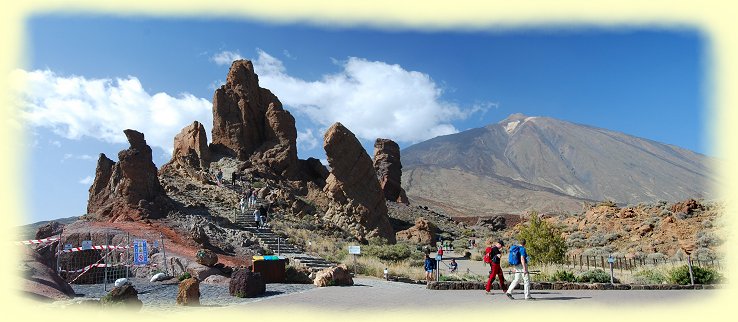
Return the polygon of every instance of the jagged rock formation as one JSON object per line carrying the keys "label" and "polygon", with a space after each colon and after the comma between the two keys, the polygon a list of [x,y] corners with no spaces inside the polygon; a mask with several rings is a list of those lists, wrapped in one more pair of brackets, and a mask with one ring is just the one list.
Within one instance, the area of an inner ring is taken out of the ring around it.
{"label": "jagged rock formation", "polygon": [[210,151],[208,146],[206,133],[203,125],[197,121],[196,121],[182,129],[180,133],[175,136],[174,141],[174,147],[172,160],[167,164],[176,164],[180,166],[184,166],[198,170],[204,170],[208,169],[211,158]]}
{"label": "jagged rock formation", "polygon": [[496,216],[489,218],[479,218],[476,224],[478,226],[483,226],[493,231],[501,231],[507,228],[506,219],[502,216]]}
{"label": "jagged rock formation", "polygon": [[235,157],[242,161],[249,161],[254,165],[261,165],[278,175],[289,177],[295,176],[299,170],[296,145],[297,132],[295,126],[295,119],[288,111],[284,110],[278,98],[267,89],[259,87],[258,77],[254,72],[253,64],[247,60],[237,60],[232,64],[225,84],[215,91],[213,102],[213,124],[211,149],[218,154]]}
{"label": "jagged rock formation", "polygon": [[418,217],[415,221],[415,225],[406,230],[400,231],[396,233],[397,240],[403,240],[407,241],[411,243],[422,245],[429,245],[436,241],[436,237],[437,227],[433,223],[426,219],[422,217]]}
{"label": "jagged rock formation", "polygon": [[347,231],[363,242],[372,237],[382,237],[393,243],[395,242],[395,235],[388,219],[386,203],[370,158],[354,134],[340,123],[336,123],[329,128],[324,137],[324,147],[331,170],[326,182],[324,190],[330,200],[325,218]]}
{"label": "jagged rock formation", "polygon": [[152,150],[147,144],[142,133],[129,129],[124,131],[131,147],[118,153],[119,162],[115,163],[101,153],[97,165],[95,180],[89,190],[89,195],[87,211],[88,215],[95,219],[113,222],[135,220],[147,218],[159,218],[164,216],[170,207],[170,202],[161,186],[157,177],[157,170],[152,160]]}
{"label": "jagged rock formation", "polygon": [[387,139],[377,138],[374,147],[374,168],[377,173],[381,188],[387,200],[403,203],[408,203],[408,199],[404,190],[401,186],[402,168],[400,157],[400,149],[398,144],[391,140]]}

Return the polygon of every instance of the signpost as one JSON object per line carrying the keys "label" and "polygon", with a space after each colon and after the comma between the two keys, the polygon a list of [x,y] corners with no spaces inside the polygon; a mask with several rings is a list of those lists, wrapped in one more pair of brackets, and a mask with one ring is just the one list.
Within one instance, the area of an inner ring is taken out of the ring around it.
{"label": "signpost", "polygon": [[613,264],[615,260],[615,259],[611,254],[608,258],[608,262],[610,267],[611,283],[612,284],[614,284],[614,279]]}
{"label": "signpost", "polygon": [[148,264],[148,248],[147,241],[143,239],[134,239],[133,245],[134,253],[134,265],[144,265]]}
{"label": "signpost", "polygon": [[356,276],[356,266],[357,268],[356,259],[356,255],[359,254],[360,254],[360,246],[348,246],[348,250],[349,254],[352,254],[354,259],[354,276]]}
{"label": "signpost", "polygon": [[81,244],[82,251],[83,250],[88,250],[92,249],[92,241],[90,240],[83,240]]}
{"label": "signpost", "polygon": [[440,263],[442,259],[442,255],[438,254],[435,258],[436,262],[436,281],[438,281],[440,276]]}

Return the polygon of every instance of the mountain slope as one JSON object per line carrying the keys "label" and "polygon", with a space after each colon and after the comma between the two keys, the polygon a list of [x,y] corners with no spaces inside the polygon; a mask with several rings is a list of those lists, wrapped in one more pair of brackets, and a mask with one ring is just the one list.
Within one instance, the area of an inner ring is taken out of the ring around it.
{"label": "mountain slope", "polygon": [[[404,166],[403,185],[410,197],[442,202],[451,200],[468,208],[489,213],[517,212],[534,209],[544,211],[548,209],[579,210],[583,200],[612,200],[619,203],[651,202],[661,200],[670,201],[711,196],[709,189],[714,180],[709,167],[710,160],[706,156],[673,146],[616,132],[545,117],[530,117],[520,114],[514,114],[499,123],[433,139],[411,146],[402,151],[402,161]],[[443,186],[456,186],[452,189],[435,189]]]}

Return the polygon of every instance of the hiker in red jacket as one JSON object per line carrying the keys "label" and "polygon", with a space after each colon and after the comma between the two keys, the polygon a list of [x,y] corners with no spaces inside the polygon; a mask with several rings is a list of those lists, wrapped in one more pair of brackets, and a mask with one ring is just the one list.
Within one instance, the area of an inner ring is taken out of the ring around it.
{"label": "hiker in red jacket", "polygon": [[485,254],[485,259],[489,261],[491,268],[490,274],[485,288],[486,294],[490,294],[492,283],[497,275],[498,276],[500,288],[504,294],[507,290],[505,283],[503,273],[500,266],[501,250],[505,243],[499,239],[493,247],[487,247]]}

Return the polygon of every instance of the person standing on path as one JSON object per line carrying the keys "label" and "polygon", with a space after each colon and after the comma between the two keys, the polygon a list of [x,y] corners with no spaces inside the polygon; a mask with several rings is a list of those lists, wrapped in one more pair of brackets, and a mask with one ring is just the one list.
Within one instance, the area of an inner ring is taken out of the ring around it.
{"label": "person standing on path", "polygon": [[425,257],[424,267],[426,274],[426,281],[429,282],[433,280],[433,271],[435,267],[435,260],[429,257],[429,253],[426,252]]}
{"label": "person standing on path", "polygon": [[220,169],[219,168],[216,175],[217,185],[221,186],[220,185],[222,184],[223,174],[222,170]]}
{"label": "person standing on path", "polygon": [[491,247],[487,247],[486,254],[489,254],[489,262],[491,266],[490,274],[485,288],[487,294],[490,294],[491,288],[495,277],[498,277],[498,281],[501,289],[503,293],[507,293],[507,288],[505,286],[504,276],[500,265],[501,259],[501,250],[505,243],[501,240],[498,240],[495,245]]}
{"label": "person standing on path", "polygon": [[515,276],[513,280],[505,294],[506,294],[508,298],[513,299],[512,292],[518,284],[521,278],[523,279],[524,287],[524,295],[526,300],[534,300],[534,298],[530,296],[530,281],[528,267],[528,256],[525,248],[526,240],[521,238],[520,245],[512,245],[510,249],[509,260],[510,264],[514,266]]}
{"label": "person standing on path", "polygon": [[258,208],[254,210],[253,214],[254,216],[254,220],[257,224],[257,228],[261,228],[261,215],[259,210]]}
{"label": "person standing on path", "polygon": [[260,205],[258,208],[260,215],[259,223],[261,228],[263,228],[266,226],[267,212],[267,211],[263,205]]}

